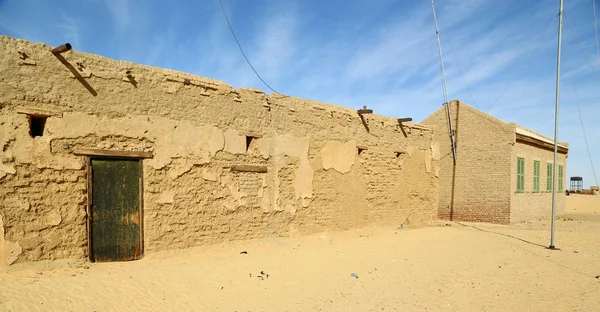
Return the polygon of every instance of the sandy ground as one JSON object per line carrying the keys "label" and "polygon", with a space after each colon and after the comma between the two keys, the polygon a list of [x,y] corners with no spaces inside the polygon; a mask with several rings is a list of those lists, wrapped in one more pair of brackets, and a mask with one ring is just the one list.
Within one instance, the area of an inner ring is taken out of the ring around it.
{"label": "sandy ground", "polygon": [[600,196],[570,195],[567,200],[568,211],[557,219],[556,246],[562,250],[552,251],[545,248],[549,243],[550,220],[542,220],[507,226],[471,223],[440,222],[439,226],[400,229],[376,227],[344,232],[319,234],[290,239],[282,238],[237,242],[177,251],[156,253],[134,262],[94,264],[80,261],[60,261],[18,264],[0,272],[0,311],[571,311],[600,311],[600,280],[594,277],[600,274]]}

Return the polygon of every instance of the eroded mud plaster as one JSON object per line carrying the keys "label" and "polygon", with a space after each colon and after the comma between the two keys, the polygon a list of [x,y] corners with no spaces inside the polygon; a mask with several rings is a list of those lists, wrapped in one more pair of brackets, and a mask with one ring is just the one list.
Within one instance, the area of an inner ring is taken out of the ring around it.
{"label": "eroded mud plaster", "polygon": [[[86,68],[79,73],[88,87],[51,54],[48,46],[0,36],[0,214],[3,218],[0,259],[5,264],[17,261],[68,258],[85,258],[87,254],[87,158],[74,152],[83,149],[150,153],[153,157],[142,160],[144,252],[214,243],[227,240],[297,235],[365,226],[371,224],[398,224],[408,217],[414,223],[432,221],[436,215],[439,148],[432,144],[432,130],[412,123],[404,123],[401,130],[395,118],[372,114],[365,117],[366,128],[354,109],[291,97],[268,95],[256,89],[236,89],[223,82],[164,69],[154,68],[73,51],[62,54],[67,62],[81,62]],[[43,135],[32,138],[29,119],[40,112],[46,117]],[[19,50],[35,60],[35,66],[22,66]],[[129,70],[136,84],[124,75]]]}

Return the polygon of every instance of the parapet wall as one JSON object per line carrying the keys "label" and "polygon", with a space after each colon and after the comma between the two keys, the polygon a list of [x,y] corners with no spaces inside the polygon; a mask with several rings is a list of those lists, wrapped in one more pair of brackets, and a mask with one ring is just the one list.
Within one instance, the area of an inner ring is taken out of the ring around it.
{"label": "parapet wall", "polygon": [[[21,261],[88,257],[86,156],[74,155],[80,149],[150,152],[153,158],[143,160],[143,227],[145,252],[220,242],[226,240],[295,235],[355,228],[371,224],[399,224],[409,217],[409,223],[423,223],[435,219],[438,203],[438,147],[432,141],[432,131],[426,127],[410,123],[399,124],[397,119],[370,114],[361,119],[355,110],[292,97],[269,95],[255,89],[235,89],[225,83],[184,73],[134,64],[74,51],[55,56],[46,45],[0,36],[0,265]],[[31,137],[29,116],[41,111],[47,116],[42,136]],[[238,172],[230,169],[238,165],[252,165],[266,168],[266,172]]]}

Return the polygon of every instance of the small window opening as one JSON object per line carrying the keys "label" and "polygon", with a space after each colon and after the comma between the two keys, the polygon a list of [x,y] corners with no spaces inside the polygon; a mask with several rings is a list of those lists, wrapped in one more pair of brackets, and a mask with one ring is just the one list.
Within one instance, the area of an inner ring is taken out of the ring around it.
{"label": "small window opening", "polygon": [[397,158],[401,157],[399,156],[402,155],[402,152],[395,152],[395,157]]}
{"label": "small window opening", "polygon": [[256,141],[256,138],[251,136],[246,136],[246,151],[249,152],[253,151],[254,150],[254,146]]}
{"label": "small window opening", "polygon": [[362,153],[362,152],[366,150],[366,148],[364,148],[358,147],[357,150],[357,155],[359,155],[359,157]]}
{"label": "small window opening", "polygon": [[39,137],[43,136],[45,125],[45,124],[47,117],[37,116],[29,116],[30,126],[30,136],[33,137]]}

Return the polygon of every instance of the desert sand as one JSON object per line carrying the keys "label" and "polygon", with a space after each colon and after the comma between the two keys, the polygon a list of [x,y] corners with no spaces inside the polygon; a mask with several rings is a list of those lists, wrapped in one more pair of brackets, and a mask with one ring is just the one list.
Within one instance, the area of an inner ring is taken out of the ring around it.
{"label": "desert sand", "polygon": [[0,311],[600,311],[600,249],[600,196],[572,195],[567,198],[567,211],[558,217],[556,223],[556,245],[560,250],[546,250],[550,240],[550,220],[539,220],[507,226],[486,224],[441,221],[429,227],[371,227],[351,231],[315,234],[296,238],[270,238],[261,240],[228,242],[224,244],[150,254],[140,261],[113,263],[91,263],[83,261],[51,261],[16,264],[0,272]]}

